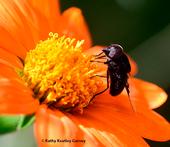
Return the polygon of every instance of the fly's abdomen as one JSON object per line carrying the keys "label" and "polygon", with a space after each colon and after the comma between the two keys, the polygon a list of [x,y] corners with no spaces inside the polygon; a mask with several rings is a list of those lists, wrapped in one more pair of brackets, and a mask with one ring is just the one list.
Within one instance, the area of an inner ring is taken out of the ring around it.
{"label": "fly's abdomen", "polygon": [[115,96],[121,93],[123,90],[127,82],[127,78],[128,78],[127,74],[121,73],[123,74],[117,73],[113,73],[115,74],[111,74],[110,77],[110,94],[113,96]]}

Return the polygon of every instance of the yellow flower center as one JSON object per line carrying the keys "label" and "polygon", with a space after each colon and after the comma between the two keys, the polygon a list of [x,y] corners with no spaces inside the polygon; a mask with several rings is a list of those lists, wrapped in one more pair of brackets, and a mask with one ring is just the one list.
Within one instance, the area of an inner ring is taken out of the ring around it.
{"label": "yellow flower center", "polygon": [[94,55],[89,55],[83,54],[82,49],[82,45],[84,41],[77,41],[74,39],[67,38],[64,36],[60,37],[56,34],[50,33],[48,39],[44,41],[40,41],[37,45],[35,49],[28,52],[26,57],[24,66],[22,79],[26,82],[27,86],[31,88],[34,92],[34,97],[39,99],[39,102],[47,104],[52,108],[56,108],[67,111],[78,111],[81,113],[83,112],[83,108],[87,106],[91,101],[94,96],[101,91],[103,85],[102,81],[100,77],[96,76],[100,70],[94,62],[90,62],[94,59]]}

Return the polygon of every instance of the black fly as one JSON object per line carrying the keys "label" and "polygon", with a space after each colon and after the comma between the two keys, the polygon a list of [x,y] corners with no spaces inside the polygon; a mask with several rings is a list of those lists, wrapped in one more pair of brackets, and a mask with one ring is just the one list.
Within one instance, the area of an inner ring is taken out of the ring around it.
{"label": "black fly", "polygon": [[129,96],[129,86],[127,81],[128,79],[128,74],[130,73],[131,69],[131,68],[127,55],[123,52],[123,48],[119,45],[115,44],[113,44],[109,46],[108,47],[103,49],[104,54],[107,56],[107,61],[104,63],[108,65],[107,74],[107,76],[108,82],[110,77],[110,94],[113,96],[115,96],[121,93],[124,88],[126,88],[126,90]]}
{"label": "black fly", "polygon": [[129,72],[130,74],[131,68],[127,55],[123,52],[123,48],[119,45],[117,44],[113,44],[109,46],[103,49],[101,53],[95,56],[95,62],[103,63],[104,62],[96,61],[96,59],[108,58],[107,59],[107,61],[103,64],[107,64],[108,67],[107,72],[107,88],[104,90],[96,94],[93,98],[97,95],[98,95],[104,92],[109,88],[110,88],[110,94],[113,96],[115,96],[121,93],[125,87],[127,93],[129,97],[130,90],[129,92],[128,76]]}

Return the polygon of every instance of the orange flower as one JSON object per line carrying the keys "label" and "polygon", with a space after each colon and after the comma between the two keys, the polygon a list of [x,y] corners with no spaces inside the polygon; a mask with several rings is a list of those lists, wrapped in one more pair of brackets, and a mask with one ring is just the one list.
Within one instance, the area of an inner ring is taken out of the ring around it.
{"label": "orange flower", "polygon": [[[130,96],[135,112],[132,109],[126,92],[122,92],[119,96],[113,97],[107,92],[95,97],[94,102],[85,108],[81,105],[78,110],[83,110],[83,114],[61,111],[60,107],[61,103],[57,103],[57,109],[50,106],[50,102],[54,102],[53,91],[49,95],[45,97],[45,102],[40,102],[41,93],[40,90],[46,88],[40,79],[37,83],[32,82],[35,75],[29,81],[24,80],[29,79],[25,70],[27,65],[33,66],[38,64],[41,57],[33,58],[41,52],[44,51],[52,44],[47,44],[44,48],[43,43],[50,40],[38,42],[44,40],[48,37],[49,32],[56,32],[60,35],[64,35],[80,40],[82,39],[86,41],[82,47],[80,41],[77,45],[70,43],[71,39],[67,39],[75,51],[69,50],[73,55],[61,52],[63,51],[58,49],[54,51],[67,55],[76,59],[81,55],[83,61],[89,61],[90,54],[97,54],[102,48],[98,46],[91,48],[91,39],[85,22],[80,10],[77,8],[71,8],[60,14],[59,4],[57,0],[10,0],[0,1],[0,10],[1,14],[0,19],[0,30],[1,34],[0,41],[0,103],[0,114],[30,114],[35,113],[36,117],[35,124],[35,133],[39,146],[45,147],[70,145],[77,146],[119,146],[148,146],[143,138],[159,141],[166,141],[170,139],[170,125],[164,118],[152,110],[160,106],[166,101],[167,97],[166,93],[156,85],[131,77],[129,78],[130,92]],[[71,60],[64,58],[62,66],[57,70],[67,75],[72,71],[70,68],[63,72],[64,64],[69,63],[75,67]],[[96,80],[92,82],[85,78],[92,86],[92,94],[93,92],[93,86],[100,87],[100,78],[96,78]],[[131,61],[132,65],[132,75],[136,72],[135,62]],[[84,53],[80,53],[76,48],[85,49]],[[39,51],[34,53],[28,51],[35,48]],[[40,82],[45,87],[36,89]],[[98,70],[90,64],[84,65],[96,70]],[[54,52],[49,57],[47,53],[43,52],[45,57],[51,58]],[[45,78],[44,73],[36,76]],[[58,95],[66,92],[61,89]],[[81,67],[78,63],[75,71]],[[19,75],[20,72],[25,74],[25,77]],[[65,106],[66,98],[61,106]],[[54,143],[58,138],[61,142]],[[25,61],[25,67],[20,61]],[[105,68],[101,68],[100,72],[106,70]],[[35,99],[35,97],[37,90],[39,94]],[[46,63],[40,64],[45,68]],[[55,61],[50,61],[57,63],[59,56]],[[70,85],[66,81],[65,87]],[[52,42],[58,40],[57,36]],[[85,97],[85,92],[80,95]],[[74,103],[73,97],[69,97],[73,102]],[[50,90],[55,90],[53,86]],[[64,43],[64,49],[67,48]],[[88,58],[83,56],[87,54]],[[83,89],[82,91],[90,92]],[[99,83],[95,82],[99,79]],[[71,139],[71,144],[68,143]],[[84,81],[79,80],[80,83]],[[81,103],[84,104],[86,100]],[[30,75],[33,73],[27,73]],[[33,88],[31,89],[32,84]]]}

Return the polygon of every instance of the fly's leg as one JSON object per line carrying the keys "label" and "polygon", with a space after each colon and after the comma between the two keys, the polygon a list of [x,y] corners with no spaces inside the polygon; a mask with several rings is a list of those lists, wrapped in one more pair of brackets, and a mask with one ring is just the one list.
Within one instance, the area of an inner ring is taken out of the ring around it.
{"label": "fly's leg", "polygon": [[106,63],[101,61],[97,61],[93,60],[95,61],[89,61],[92,62],[102,63]]}
{"label": "fly's leg", "polygon": [[89,78],[97,77],[95,76],[103,78],[107,78],[107,76],[101,75],[96,75],[92,76]]}
{"label": "fly's leg", "polygon": [[106,59],[106,56],[104,54],[103,56],[95,57],[96,58],[92,60],[89,62],[93,62],[104,63],[102,64],[106,63],[101,61],[96,61],[96,59]]}
{"label": "fly's leg", "polygon": [[91,102],[96,96],[101,94],[105,92],[109,87],[109,71],[107,69],[107,85],[106,89],[105,89],[102,91],[94,95],[90,101]]}
{"label": "fly's leg", "polygon": [[106,59],[106,56],[104,54],[103,56],[95,57],[95,59]]}
{"label": "fly's leg", "polygon": [[125,86],[126,92],[127,92],[129,101],[133,111],[135,112],[135,110],[133,106],[132,101],[130,97],[130,93],[128,81]]}
{"label": "fly's leg", "polygon": [[131,96],[129,95],[130,93],[128,81],[125,86],[126,91],[129,97]]}
{"label": "fly's leg", "polygon": [[104,52],[102,50],[102,52],[96,55],[93,56],[97,57],[103,54]]}

